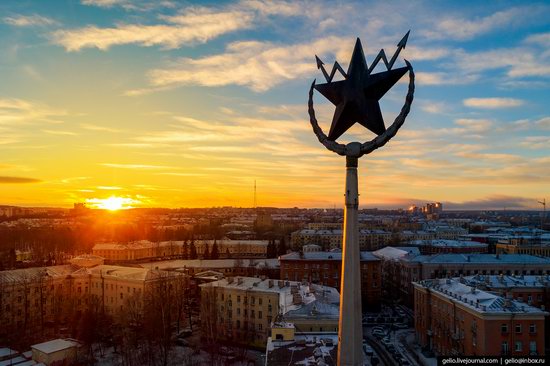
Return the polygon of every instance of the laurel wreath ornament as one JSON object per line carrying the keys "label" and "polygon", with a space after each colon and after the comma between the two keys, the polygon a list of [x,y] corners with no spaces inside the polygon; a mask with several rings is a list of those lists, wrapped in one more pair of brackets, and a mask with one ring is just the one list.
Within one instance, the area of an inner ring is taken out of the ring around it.
{"label": "laurel wreath ornament", "polygon": [[315,79],[310,87],[308,105],[308,112],[313,130],[318,139],[327,149],[340,155],[357,158],[370,153],[386,144],[390,139],[394,137],[399,129],[404,123],[413,102],[415,86],[415,75],[411,64],[405,59],[409,74],[409,82],[407,94],[405,98],[405,102],[399,114],[395,119],[393,123],[383,134],[379,135],[370,141],[362,143],[353,142],[346,145],[334,141],[330,141],[319,125],[315,115],[313,99],[313,92],[315,84]]}

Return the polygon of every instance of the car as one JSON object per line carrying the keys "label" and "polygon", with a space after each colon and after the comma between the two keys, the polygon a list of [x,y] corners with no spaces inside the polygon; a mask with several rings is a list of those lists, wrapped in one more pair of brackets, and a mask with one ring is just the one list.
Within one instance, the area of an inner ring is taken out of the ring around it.
{"label": "car", "polygon": [[372,356],[374,353],[374,349],[373,351],[372,347],[368,346],[367,344],[363,344],[363,348],[364,352],[367,356]]}
{"label": "car", "polygon": [[388,345],[392,344],[392,343],[389,337],[385,337],[382,339],[382,343],[387,346]]}
{"label": "car", "polygon": [[372,356],[371,359],[371,363],[373,366],[377,366],[380,362],[379,358],[376,356]]}
{"label": "car", "polygon": [[405,359],[401,359],[401,361],[399,361],[400,366],[409,366],[411,365],[409,361]]}
{"label": "car", "polygon": [[372,335],[377,338],[381,338],[385,336],[385,332],[380,329],[376,329],[372,331]]}
{"label": "car", "polygon": [[401,323],[397,323],[393,324],[394,327],[398,329],[405,329],[409,328],[407,324]]}
{"label": "car", "polygon": [[381,326],[377,325],[379,326],[376,326],[372,327],[373,332],[375,330],[379,330],[383,332],[387,331],[386,330],[385,327]]}

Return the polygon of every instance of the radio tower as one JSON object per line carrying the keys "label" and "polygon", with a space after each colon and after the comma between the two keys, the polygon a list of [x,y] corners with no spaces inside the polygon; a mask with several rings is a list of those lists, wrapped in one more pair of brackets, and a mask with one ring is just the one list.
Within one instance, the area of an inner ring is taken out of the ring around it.
{"label": "radio tower", "polygon": [[253,208],[256,209],[257,207],[257,193],[256,184],[256,180],[254,180],[254,197]]}

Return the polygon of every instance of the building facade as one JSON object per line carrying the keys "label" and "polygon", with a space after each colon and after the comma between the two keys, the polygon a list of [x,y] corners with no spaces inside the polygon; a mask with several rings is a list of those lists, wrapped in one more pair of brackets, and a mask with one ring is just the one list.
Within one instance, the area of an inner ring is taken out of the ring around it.
{"label": "building facade", "polygon": [[[293,252],[279,257],[280,263],[280,278],[284,280],[303,281],[311,283],[324,285],[340,289],[341,282],[342,252],[305,252],[301,253]],[[373,310],[379,309],[381,300],[381,261],[370,252],[361,252],[361,283],[362,303],[364,309]]]}
{"label": "building facade", "polygon": [[[246,345],[263,349],[266,344],[271,324],[277,317],[302,308],[316,302],[339,304],[339,295],[336,289],[324,286],[312,285],[303,285],[299,282],[247,277],[230,277],[201,285],[201,322],[204,341],[208,343],[216,344],[220,342]],[[301,327],[319,327],[314,315],[300,320]]]}
{"label": "building facade", "polygon": [[544,318],[549,314],[542,310],[514,300],[476,289],[458,280],[446,279],[433,279],[414,283],[415,330],[418,342],[424,349],[428,349],[441,356],[463,355],[474,356],[511,356],[544,355],[545,323]]}

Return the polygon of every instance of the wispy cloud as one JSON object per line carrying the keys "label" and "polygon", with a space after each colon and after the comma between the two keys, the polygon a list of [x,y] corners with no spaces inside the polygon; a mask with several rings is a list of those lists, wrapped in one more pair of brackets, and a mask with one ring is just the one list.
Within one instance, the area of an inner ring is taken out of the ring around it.
{"label": "wispy cloud", "polygon": [[11,184],[32,183],[37,183],[41,182],[41,180],[33,178],[22,177],[6,176],[0,176],[0,184]]}
{"label": "wispy cloud", "polygon": [[34,122],[39,122],[60,123],[56,118],[66,116],[68,113],[64,110],[60,109],[56,109],[42,103],[13,98],[0,98],[0,126],[5,125],[17,125]]}
{"label": "wispy cloud", "polygon": [[109,127],[102,126],[88,123],[81,123],[80,126],[81,128],[92,131],[109,132],[115,133],[118,132],[122,132],[120,131],[122,130]]}
{"label": "wispy cloud", "polygon": [[57,130],[43,129],[42,132],[49,134],[55,135],[66,136],[74,136],[78,135],[77,133],[70,131],[61,130]]}
{"label": "wispy cloud", "polygon": [[127,164],[107,163],[102,163],[101,166],[123,169],[144,170],[154,170],[173,169],[177,169],[176,167],[170,166],[158,165],[136,164]]}
{"label": "wispy cloud", "polygon": [[56,21],[50,18],[35,14],[33,15],[15,15],[3,18],[4,22],[5,23],[13,26],[20,27],[45,26],[55,25],[58,24]]}
{"label": "wispy cloud", "polygon": [[515,27],[530,24],[534,22],[544,21],[544,14],[550,11],[550,7],[542,5],[538,6],[533,6],[514,7],[509,9],[498,11],[490,15],[486,16],[472,18],[443,16],[435,20],[435,25],[433,29],[422,31],[426,37],[434,39],[445,39],[468,40],[480,35],[506,27]]}
{"label": "wispy cloud", "polygon": [[152,70],[149,74],[150,81],[155,86],[182,85],[222,86],[232,84],[246,86],[256,91],[265,91],[286,81],[300,77],[313,76],[316,71],[315,64],[312,60],[312,55],[334,55],[348,58],[351,51],[348,42],[341,38],[335,37],[327,37],[308,43],[292,45],[280,45],[267,42],[249,41],[232,43],[228,45],[225,53],[201,58],[183,58],[173,63],[169,67]]}
{"label": "wispy cloud", "polygon": [[488,109],[497,109],[504,108],[517,107],[523,105],[525,102],[519,99],[509,98],[468,98],[463,101],[464,106],[475,108]]}

